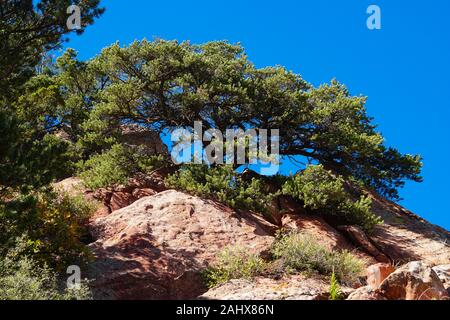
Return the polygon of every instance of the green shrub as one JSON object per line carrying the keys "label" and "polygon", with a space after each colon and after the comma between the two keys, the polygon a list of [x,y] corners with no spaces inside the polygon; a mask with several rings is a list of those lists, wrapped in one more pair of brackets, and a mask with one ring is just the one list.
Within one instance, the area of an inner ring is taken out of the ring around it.
{"label": "green shrub", "polygon": [[347,251],[332,251],[321,244],[312,235],[304,233],[291,233],[280,235],[274,243],[271,250],[273,257],[282,261],[284,270],[301,271],[311,272],[316,271],[324,275],[330,275],[334,272],[339,281],[348,282],[355,281],[363,269],[363,263],[353,255]]}
{"label": "green shrub", "polygon": [[210,288],[226,282],[232,279],[238,279],[242,278],[249,279],[259,275],[276,275],[303,272],[309,273],[318,272],[323,275],[331,276],[330,297],[339,298],[340,294],[340,289],[338,281],[351,284],[360,276],[363,270],[363,262],[347,251],[332,251],[323,246],[312,235],[304,233],[279,234],[273,244],[271,250],[273,261],[265,261],[258,255],[250,253],[248,250],[239,246],[229,247],[221,251],[217,256],[216,262],[203,272],[206,284]]}
{"label": "green shrub", "polygon": [[318,210],[326,214],[333,214],[341,217],[350,223],[361,226],[363,230],[370,232],[374,226],[382,222],[382,220],[371,212],[371,198],[360,194],[358,200],[354,200],[355,196],[346,190],[344,180],[341,176],[334,175],[331,171],[326,171],[322,165],[316,165],[314,166],[308,166],[301,174],[291,177],[283,186],[283,193],[291,196],[303,202],[305,207],[314,210]]}
{"label": "green shrub", "polygon": [[209,167],[206,165],[192,164],[194,165],[186,165],[181,168],[174,174],[167,177],[165,182],[167,186],[188,192],[189,193],[203,197],[212,198],[221,202],[235,209],[250,210],[258,212],[265,213],[268,205],[273,196],[265,191],[261,180],[254,178],[250,181],[244,181],[234,170],[232,166],[226,165],[214,167]]}
{"label": "green shrub", "polygon": [[63,288],[65,281],[59,281],[57,275],[53,272],[48,267],[42,266],[38,263],[27,257],[22,257],[19,259],[12,259],[8,256],[5,258],[0,258],[0,300],[86,300],[92,298],[91,292],[85,283],[80,284],[80,288],[70,288],[72,289]]}
{"label": "green shrub", "polygon": [[110,186],[116,184],[122,184],[126,183],[129,173],[129,160],[124,148],[120,144],[116,144],[109,150],[103,153],[91,156],[82,166],[82,170],[80,176],[87,187],[92,189],[96,189]]}
{"label": "green shrub", "polygon": [[66,194],[57,194],[53,191],[43,190],[32,195],[22,196],[0,207],[0,253],[3,254],[16,245],[17,239],[22,237],[26,238],[26,245],[23,251],[23,255],[32,254],[35,260],[43,265],[47,264],[57,269],[62,269],[73,263],[81,264],[89,258],[89,252],[82,239],[87,232],[85,227],[87,218],[96,210],[97,205],[86,200],[81,196],[70,196]]}
{"label": "green shrub", "polygon": [[135,174],[139,172],[147,173],[164,165],[164,160],[162,155],[157,155],[149,156],[142,152],[141,148],[128,148],[121,144],[115,144],[108,150],[102,153],[91,156],[88,160],[81,164],[79,174],[88,188],[94,189],[110,187],[110,186],[124,184]]}
{"label": "green shrub", "polygon": [[210,288],[226,282],[232,279],[237,279],[242,278],[249,279],[262,273],[265,269],[266,265],[264,261],[257,255],[249,253],[247,249],[239,247],[231,247],[223,250],[219,253],[215,264],[205,270],[204,275],[207,284]]}
{"label": "green shrub", "polygon": [[342,294],[339,283],[334,272],[333,271],[330,279],[329,298],[331,300],[341,300],[342,298]]}

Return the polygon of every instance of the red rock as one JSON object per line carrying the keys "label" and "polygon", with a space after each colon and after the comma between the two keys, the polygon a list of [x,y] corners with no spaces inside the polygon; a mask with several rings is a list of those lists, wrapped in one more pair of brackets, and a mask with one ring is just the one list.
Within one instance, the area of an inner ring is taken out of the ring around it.
{"label": "red rock", "polygon": [[432,265],[439,265],[448,264],[450,260],[450,233],[446,230],[436,225],[431,224],[408,210],[393,202],[385,199],[373,192],[369,194],[373,200],[372,211],[384,220],[384,224],[378,225],[369,237],[376,247],[391,259],[396,262],[423,261]]}
{"label": "red rock", "polygon": [[322,300],[326,297],[329,285],[324,279],[317,277],[306,277],[302,275],[287,275],[279,279],[257,277],[251,280],[245,279],[233,279],[225,283],[211,289],[199,297],[199,299],[216,300]]}
{"label": "red rock", "polygon": [[136,199],[140,199],[147,196],[152,196],[159,192],[149,188],[145,188],[141,189],[137,188],[132,191],[132,196]]}
{"label": "red rock", "polygon": [[436,273],[440,279],[444,286],[449,292],[450,288],[450,264],[445,264],[447,265],[443,265],[435,266],[432,268]]}
{"label": "red rock", "polygon": [[438,300],[448,298],[448,294],[437,274],[433,270],[431,267],[420,261],[414,261],[402,266],[388,276],[381,284],[379,290],[384,296],[391,300],[429,300],[436,299]]}
{"label": "red rock", "polygon": [[365,286],[355,290],[355,291],[350,294],[346,300],[387,300],[379,291],[375,290],[374,290],[369,286]]}
{"label": "red rock", "polygon": [[378,289],[383,280],[388,277],[391,273],[395,271],[395,268],[390,264],[382,263],[378,263],[368,267],[366,270],[367,278],[367,283],[373,290]]}
{"label": "red rock", "polygon": [[110,206],[112,212],[128,206],[133,203],[136,199],[132,194],[123,192],[113,192],[112,195],[109,206]]}
{"label": "red rock", "polygon": [[207,291],[201,278],[201,271],[214,261],[218,252],[229,245],[239,245],[252,252],[258,253],[268,249],[273,239],[262,224],[248,215],[242,215],[218,203],[202,199],[172,190],[168,190],[158,194],[140,199],[129,206],[116,211],[105,217],[98,219],[91,224],[91,232],[95,242],[89,245],[96,259],[91,265],[91,277],[95,279],[93,285],[96,296],[123,299],[193,299]]}
{"label": "red rock", "polygon": [[343,231],[352,241],[357,247],[362,249],[373,257],[379,262],[388,263],[390,262],[389,258],[375,246],[360,227],[353,225],[346,225],[344,226],[339,226],[337,230]]}

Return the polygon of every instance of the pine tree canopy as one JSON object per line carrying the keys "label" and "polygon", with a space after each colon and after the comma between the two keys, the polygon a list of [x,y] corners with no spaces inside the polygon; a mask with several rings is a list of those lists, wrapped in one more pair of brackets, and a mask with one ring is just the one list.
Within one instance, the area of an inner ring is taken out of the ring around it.
{"label": "pine tree canopy", "polygon": [[[27,111],[40,106],[45,110],[45,105],[50,101],[49,108],[59,112],[58,123],[71,129],[89,151],[106,145],[122,123],[137,123],[160,132],[164,129],[182,126],[192,127],[195,121],[202,121],[205,130],[215,128],[224,132],[228,128],[252,128],[280,129],[280,155],[285,156],[304,156],[344,176],[350,176],[377,190],[380,194],[393,199],[398,197],[398,188],[403,186],[406,180],[421,181],[421,156],[401,154],[398,150],[384,145],[383,139],[365,110],[366,96],[352,96],[344,85],[335,80],[328,84],[315,88],[300,76],[279,66],[257,69],[247,57],[242,47],[222,41],[195,45],[185,42],[157,40],[151,41],[137,41],[126,47],[122,47],[117,43],[105,49],[95,58],[87,62],[77,61],[74,51],[68,51],[58,62],[59,71],[53,76],[41,81],[46,84],[45,91],[38,86],[40,103],[28,103]],[[65,101],[63,105],[57,105],[56,101]]]}

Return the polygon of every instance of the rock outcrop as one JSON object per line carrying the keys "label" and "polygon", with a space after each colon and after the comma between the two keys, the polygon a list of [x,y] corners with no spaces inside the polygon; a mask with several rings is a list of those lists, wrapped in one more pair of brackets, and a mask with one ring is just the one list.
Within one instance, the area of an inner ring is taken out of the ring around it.
{"label": "rock outcrop", "polygon": [[411,261],[423,261],[431,265],[437,265],[448,264],[450,260],[450,233],[446,230],[430,223],[402,207],[375,194],[371,194],[373,202],[373,212],[384,220],[384,224],[377,226],[374,231],[369,237],[372,243],[374,243],[378,249],[392,261],[396,263],[405,263]]}
{"label": "rock outcrop", "polygon": [[87,200],[97,202],[99,207],[97,211],[90,220],[94,220],[99,217],[105,216],[115,211],[130,205],[141,198],[154,195],[167,189],[164,183],[164,179],[170,171],[170,169],[160,169],[148,174],[139,174],[129,180],[126,185],[116,186],[109,188],[103,188],[93,191],[85,187],[82,180],[76,177],[71,177],[54,184],[55,190],[66,193],[72,196],[83,195]]}
{"label": "rock outcrop", "polygon": [[116,211],[105,217],[99,218],[91,224],[92,235],[96,241],[89,246],[97,259],[91,266],[91,275],[95,280],[93,284],[98,297],[126,299],[193,299],[207,291],[202,282],[200,272],[212,262],[219,251],[227,246],[238,244],[253,252],[260,252],[267,249],[274,238],[266,231],[267,226],[259,223],[258,218],[252,219],[248,216],[244,218],[234,211],[217,203],[205,200],[172,190],[168,190],[158,194],[140,199],[127,207]]}
{"label": "rock outcrop", "polygon": [[327,299],[328,285],[322,278],[307,277],[299,275],[295,275],[277,279],[258,277],[254,279],[250,280],[241,279],[231,280],[210,290],[199,297],[199,299],[218,300],[322,300]]}
{"label": "rock outcrop", "polygon": [[447,289],[450,295],[450,264],[445,264],[447,265],[443,265],[435,266],[432,268],[435,273],[436,271],[436,273],[446,289]]}
{"label": "rock outcrop", "polygon": [[[445,300],[449,299],[448,293],[443,284],[446,279],[440,279],[434,270],[424,262],[419,261],[415,261],[406,264],[400,267],[396,270],[392,272],[392,267],[387,265],[378,265],[372,266],[368,269],[369,275],[367,281],[369,285],[359,288],[349,295],[348,300]],[[372,273],[378,272],[380,277],[374,277]],[[388,275],[379,283],[380,278],[383,278],[387,273]]]}
{"label": "rock outcrop", "polygon": [[355,290],[355,291],[350,294],[346,300],[386,300],[388,299],[381,294],[380,294],[378,290],[374,289],[370,286],[365,286]]}
{"label": "rock outcrop", "polygon": [[168,155],[168,148],[162,141],[159,134],[142,126],[135,124],[129,124],[120,126],[121,137],[120,139],[122,143],[132,148],[137,152],[141,152],[147,155],[155,155],[159,154]]}
{"label": "rock outcrop", "polygon": [[[278,203],[271,219],[249,212],[237,212],[219,203],[172,190],[166,190],[164,179],[169,172],[158,170],[148,175],[141,175],[129,180],[128,185],[94,191],[85,189],[80,179],[70,178],[55,184],[55,189],[73,195],[82,194],[88,199],[100,202],[99,209],[90,221],[89,226],[94,242],[89,245],[96,259],[89,267],[96,298],[123,299],[194,299],[198,297],[207,299],[328,299],[329,279],[321,277],[305,277],[301,275],[285,275],[280,278],[260,276],[252,280],[235,279],[207,291],[200,273],[215,260],[217,253],[227,246],[236,244],[265,257],[277,230],[288,229],[310,233],[331,250],[349,250],[364,261],[368,267],[366,277],[360,281],[364,286],[358,289],[344,288],[349,300],[420,299],[447,299],[450,280],[450,236],[448,231],[429,223],[394,203],[373,195],[373,212],[382,217],[386,223],[376,227],[373,233],[367,234],[355,226],[336,226],[324,217],[314,216],[296,208],[294,202]],[[407,263],[394,271],[393,262],[397,265]]]}
{"label": "rock outcrop", "polygon": [[338,230],[342,231],[356,246],[368,254],[372,257],[379,262],[388,263],[390,262],[389,258],[378,249],[367,236],[361,228],[357,226],[353,225],[348,225],[344,226],[338,226]]}
{"label": "rock outcrop", "polygon": [[413,261],[401,267],[389,275],[381,284],[378,291],[385,297],[390,300],[429,300],[433,299],[440,300],[448,297],[448,294],[441,281],[438,276],[432,268],[424,263],[419,261]]}
{"label": "rock outcrop", "polygon": [[376,290],[381,284],[391,273],[395,271],[395,269],[393,265],[384,263],[379,263],[372,265],[367,268],[366,271],[367,282],[368,286],[374,290]]}
{"label": "rock outcrop", "polygon": [[167,169],[160,169],[162,170],[157,170],[147,175],[143,174],[136,175],[134,178],[130,179],[126,185],[116,186],[108,189],[102,188],[93,193],[94,198],[95,198],[102,202],[105,207],[107,207],[110,213],[130,205],[136,201],[144,197],[154,195],[165,190],[164,178],[167,176]]}

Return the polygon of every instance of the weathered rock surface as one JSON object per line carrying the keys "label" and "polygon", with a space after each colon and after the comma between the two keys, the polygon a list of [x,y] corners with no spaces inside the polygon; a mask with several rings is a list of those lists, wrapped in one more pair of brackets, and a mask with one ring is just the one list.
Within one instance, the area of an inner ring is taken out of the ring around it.
{"label": "weathered rock surface", "polygon": [[251,280],[239,279],[231,280],[226,283],[211,289],[199,297],[199,299],[218,300],[320,300],[327,299],[328,285],[323,279],[316,277],[306,278],[300,275],[293,275],[277,280],[270,278],[257,277]]}
{"label": "weathered rock surface", "polygon": [[372,234],[369,238],[377,247],[381,251],[393,261],[398,262],[405,262],[422,260],[432,265],[448,264],[450,260],[450,233],[444,229],[428,222],[397,204],[382,198],[376,194],[372,194],[373,206],[373,212],[384,219],[384,224],[377,226]]}
{"label": "weathered rock surface", "polygon": [[432,268],[436,273],[442,282],[445,288],[446,288],[448,292],[450,288],[450,264],[445,264],[447,265],[442,265],[436,266]]}
{"label": "weathered rock surface", "polygon": [[378,263],[368,267],[366,270],[367,282],[368,286],[375,290],[375,289],[379,288],[380,284],[393,272],[395,271],[395,267],[390,264],[382,263]]}
{"label": "weathered rock surface", "polygon": [[96,241],[89,245],[97,259],[91,266],[91,276],[96,279],[93,284],[98,296],[123,299],[188,299],[195,298],[206,291],[201,280],[199,272],[212,262],[219,251],[226,246],[238,244],[256,253],[267,249],[273,239],[266,230],[267,226],[260,223],[259,218],[243,217],[227,207],[173,190],[168,190],[157,194],[140,199],[127,207],[116,211],[105,217],[100,218],[91,224],[92,235]]}
{"label": "weathered rock surface", "polygon": [[136,124],[121,125],[121,142],[133,148],[138,152],[143,152],[148,155],[156,155],[161,154],[166,155],[168,154],[168,150],[167,146],[163,143],[158,133]]}
{"label": "weathered rock surface", "polygon": [[387,300],[378,290],[374,290],[371,286],[365,286],[360,288],[359,288],[354,291],[350,294],[346,300]]}
{"label": "weathered rock surface", "polygon": [[386,263],[390,262],[389,258],[378,249],[370,240],[361,228],[357,226],[353,225],[347,225],[343,226],[338,226],[338,230],[342,231],[356,246],[368,254],[372,257],[377,261]]}
{"label": "weathered rock surface", "polygon": [[441,281],[438,276],[432,268],[424,263],[419,261],[414,261],[404,265],[389,275],[381,284],[378,291],[389,300],[420,300],[443,299],[449,296]]}

